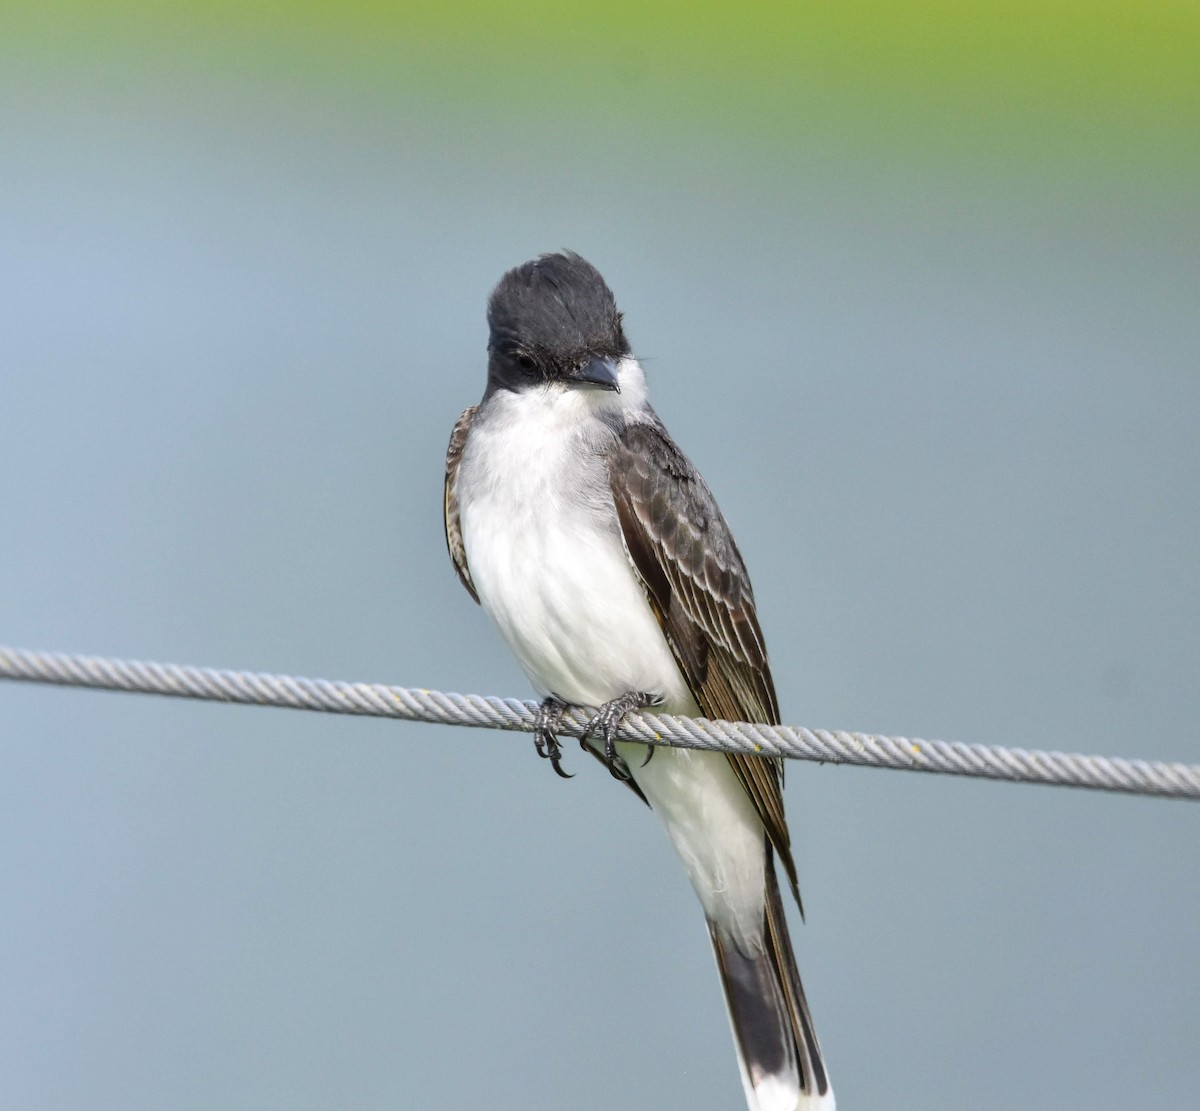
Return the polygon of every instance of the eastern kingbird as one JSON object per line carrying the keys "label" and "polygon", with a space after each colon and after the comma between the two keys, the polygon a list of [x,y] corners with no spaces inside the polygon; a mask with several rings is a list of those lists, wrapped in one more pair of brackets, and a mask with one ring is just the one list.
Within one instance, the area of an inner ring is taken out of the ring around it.
{"label": "eastern kingbird", "polygon": [[622,715],[650,705],[672,714],[779,723],[779,710],[749,579],[731,532],[704,480],[673,441],[648,401],[644,372],[632,353],[612,294],[599,272],[576,253],[544,255],[506,273],[490,296],[487,385],[481,402],[462,413],[453,430],[446,459],[445,524],[448,549],[461,582],[488,613],[541,697],[536,748],[564,776],[555,729],[568,703],[598,708],[585,745],[658,813],[703,906],[729,1013],[750,1111],[833,1111],[834,1099],[790,944],[775,868],[777,858],[799,903],[796,874],[782,805],[782,760],[613,741]]}

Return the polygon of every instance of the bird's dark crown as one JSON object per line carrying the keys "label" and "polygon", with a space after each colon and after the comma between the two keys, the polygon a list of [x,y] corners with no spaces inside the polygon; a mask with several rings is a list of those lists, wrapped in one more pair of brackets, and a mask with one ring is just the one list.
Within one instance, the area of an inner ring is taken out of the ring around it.
{"label": "bird's dark crown", "polygon": [[598,271],[578,254],[565,251],[538,257],[505,273],[493,292],[488,304],[489,342],[489,377],[491,384],[515,389],[524,384],[573,377],[581,366],[594,357],[616,361],[630,352],[613,294]]}

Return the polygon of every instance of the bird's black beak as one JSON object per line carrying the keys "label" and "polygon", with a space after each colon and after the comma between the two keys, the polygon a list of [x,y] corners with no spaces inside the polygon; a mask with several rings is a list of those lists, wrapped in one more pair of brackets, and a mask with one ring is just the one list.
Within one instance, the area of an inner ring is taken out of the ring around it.
{"label": "bird's black beak", "polygon": [[611,391],[620,392],[617,371],[617,364],[614,360],[598,357],[592,357],[581,367],[575,376],[577,381],[592,384]]}

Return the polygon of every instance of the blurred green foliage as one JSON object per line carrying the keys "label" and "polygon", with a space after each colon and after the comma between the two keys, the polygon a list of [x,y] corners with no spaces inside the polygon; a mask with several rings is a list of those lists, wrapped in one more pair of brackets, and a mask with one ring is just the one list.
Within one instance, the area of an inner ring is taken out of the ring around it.
{"label": "blurred green foliage", "polygon": [[1003,4],[916,0],[802,3],[756,0],[735,5],[695,1],[581,3],[577,0],[507,0],[501,3],[367,2],[252,0],[246,3],[116,1],[67,3],[0,3],[1,50],[49,61],[110,60],[165,69],[196,65],[247,75],[370,90],[373,95],[422,96],[483,111],[541,110],[605,114],[633,127],[704,129],[778,144],[835,141],[852,149],[883,146],[911,156],[993,163],[1048,161],[1067,167],[1173,177],[1200,169],[1200,3],[1132,0],[1012,0]]}

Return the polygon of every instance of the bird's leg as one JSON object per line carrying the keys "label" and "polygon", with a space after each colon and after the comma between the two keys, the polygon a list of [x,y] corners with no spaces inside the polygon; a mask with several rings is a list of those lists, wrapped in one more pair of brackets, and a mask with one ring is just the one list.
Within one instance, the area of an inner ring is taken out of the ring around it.
{"label": "bird's leg", "polygon": [[[624,781],[630,780],[630,772],[623,758],[615,750],[615,736],[624,717],[629,712],[661,704],[661,697],[644,692],[630,691],[604,704],[589,722],[581,738],[582,744],[592,735],[598,733],[604,738],[603,758],[615,778]],[[641,766],[645,766],[653,752],[653,746],[648,746],[649,751]]]}
{"label": "bird's leg", "polygon": [[572,778],[573,774],[564,772],[561,765],[562,751],[556,732],[567,706],[563,701],[553,696],[549,696],[541,703],[535,716],[534,729],[535,747],[539,756],[550,760],[554,770],[561,778]]}

